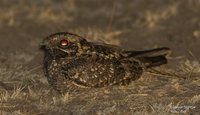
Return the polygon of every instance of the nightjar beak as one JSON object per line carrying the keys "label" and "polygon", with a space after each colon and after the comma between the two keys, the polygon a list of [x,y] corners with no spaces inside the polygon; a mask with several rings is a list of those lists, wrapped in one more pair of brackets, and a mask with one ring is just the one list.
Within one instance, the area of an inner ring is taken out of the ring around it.
{"label": "nightjar beak", "polygon": [[46,48],[46,44],[43,42],[42,41],[39,45],[40,49],[39,47],[40,50],[45,50]]}

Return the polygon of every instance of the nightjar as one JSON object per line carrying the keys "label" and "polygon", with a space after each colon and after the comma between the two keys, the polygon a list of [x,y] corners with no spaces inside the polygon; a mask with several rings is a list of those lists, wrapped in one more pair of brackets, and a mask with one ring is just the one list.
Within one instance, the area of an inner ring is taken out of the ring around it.
{"label": "nightjar", "polygon": [[137,80],[143,73],[146,69],[161,65],[167,63],[166,55],[170,52],[170,49],[164,47],[151,50],[143,51],[127,51],[123,50],[117,46],[101,43],[89,42],[84,38],[74,34],[66,32],[59,32],[61,33],[56,33],[49,36],[45,38],[41,44],[41,48],[44,52],[44,73],[47,78],[49,83],[53,88],[61,93],[67,92],[68,91],[72,91],[84,88],[94,88],[107,86],[120,85],[128,85],[132,81]]}

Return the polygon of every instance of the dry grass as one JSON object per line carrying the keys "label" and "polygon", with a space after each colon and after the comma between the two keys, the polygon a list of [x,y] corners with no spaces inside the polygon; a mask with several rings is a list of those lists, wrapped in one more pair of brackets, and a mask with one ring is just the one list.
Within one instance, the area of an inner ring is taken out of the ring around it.
{"label": "dry grass", "polygon": [[[8,25],[9,26],[14,26],[23,24],[19,19],[18,17],[21,16],[23,15],[23,19],[24,20],[28,20],[33,19],[38,23],[44,23],[49,22],[53,23],[58,21],[62,22],[64,21],[69,22],[73,20],[73,13],[76,9],[75,2],[74,0],[68,0],[64,2],[61,8],[58,4],[58,6],[55,6],[54,2],[49,2],[51,1],[46,0],[39,2],[37,2],[29,3],[24,0],[19,0],[21,1],[16,1],[14,6],[11,5],[7,6],[6,5],[1,7],[0,12],[1,17],[0,18],[0,24],[4,23]],[[28,15],[24,15],[22,14],[26,14]],[[44,5],[41,5],[42,4]]]}
{"label": "dry grass", "polygon": [[118,35],[119,37],[122,33],[122,31],[111,31],[105,32],[101,30],[93,28],[84,29],[86,28],[79,28],[81,29],[71,30],[71,32],[72,32],[82,36],[85,38],[86,38],[90,41],[97,42],[109,43],[115,45],[120,45],[120,40],[119,42]]}
{"label": "dry grass", "polygon": [[[174,52],[175,54],[191,47],[198,53],[197,48],[199,46],[198,41],[200,36],[199,25],[199,11],[200,1],[196,0],[168,1],[170,2],[154,0],[150,2],[144,0],[138,1],[112,1],[103,0],[101,7],[99,1],[88,1],[84,2],[76,0],[66,0],[61,3],[51,0],[28,2],[25,0],[21,0],[11,4],[3,0],[0,9],[0,29],[1,27],[0,36],[1,46],[6,46],[6,53],[0,52],[0,115],[42,115],[48,114],[52,115],[59,114],[83,114],[87,115],[92,114],[102,115],[113,114],[134,114],[138,115],[161,114],[196,114],[200,113],[200,63],[197,57],[192,55],[193,59],[179,58],[171,57],[168,65],[156,68],[145,73],[140,79],[125,87],[120,86],[95,89],[91,89],[74,93],[69,92],[63,95],[59,95],[49,87],[46,79],[43,74],[41,65],[34,64],[39,61],[35,58],[39,55],[38,45],[43,36],[59,31],[66,31],[73,32],[94,41],[110,43],[117,45],[124,44],[126,48],[149,48],[158,43],[164,45],[170,46],[175,49]],[[9,48],[18,51],[14,53],[7,51]],[[23,46],[23,49],[17,49],[18,46]],[[31,64],[35,66],[27,67]],[[24,49],[29,52],[25,53]]]}
{"label": "dry grass", "polygon": [[173,4],[167,5],[164,7],[158,10],[149,10],[149,9],[145,11],[140,14],[140,18],[136,21],[136,24],[139,24],[140,26],[144,26],[149,29],[153,29],[160,28],[161,23],[170,18],[177,15],[179,7],[180,2],[174,2]]}
{"label": "dry grass", "polygon": [[[200,72],[200,67],[199,62],[195,61],[191,61],[187,60],[178,62],[175,70],[170,69],[165,67],[157,68],[155,69],[161,73],[157,73],[154,70],[154,75],[150,72],[145,73],[139,80],[134,82],[130,85],[125,87],[122,86],[118,87],[112,87],[97,89],[92,89],[85,91],[81,91],[75,94],[67,93],[64,95],[59,95],[55,92],[49,87],[45,77],[43,76],[42,72],[30,71],[23,67],[22,60],[27,62],[31,61],[28,59],[29,55],[22,54],[21,58],[17,58],[21,54],[17,52],[17,55],[11,54],[7,59],[2,62],[0,69],[0,93],[0,106],[1,114],[20,114],[24,115],[31,114],[81,114],[79,113],[86,114],[133,114],[131,113],[140,114],[169,114],[186,113],[193,112],[199,108],[200,99],[199,92],[200,91],[199,86],[200,82],[199,78]],[[10,66],[9,63],[12,63],[13,66]],[[0,57],[3,58],[4,56]]]}

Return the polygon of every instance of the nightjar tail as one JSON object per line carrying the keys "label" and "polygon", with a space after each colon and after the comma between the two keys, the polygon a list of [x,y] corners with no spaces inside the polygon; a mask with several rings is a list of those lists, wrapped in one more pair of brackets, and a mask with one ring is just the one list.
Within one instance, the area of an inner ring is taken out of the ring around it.
{"label": "nightjar tail", "polygon": [[145,67],[148,68],[149,68],[162,65],[167,63],[167,61],[166,56],[170,54],[171,52],[172,51],[168,48],[164,47],[162,48],[158,48],[150,50],[140,51],[126,51],[127,54],[129,58],[136,58],[142,62],[143,64],[144,62]]}

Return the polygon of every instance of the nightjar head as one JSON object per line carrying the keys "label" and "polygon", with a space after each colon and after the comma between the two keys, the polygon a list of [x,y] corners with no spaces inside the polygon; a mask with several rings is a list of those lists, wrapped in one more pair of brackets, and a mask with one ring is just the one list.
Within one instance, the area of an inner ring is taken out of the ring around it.
{"label": "nightjar head", "polygon": [[72,57],[80,54],[85,49],[89,48],[89,43],[83,38],[77,35],[66,32],[59,32],[61,33],[56,33],[51,35],[44,39],[42,43],[41,44],[41,49],[44,50],[47,55],[52,57],[53,58],[57,58]]}

